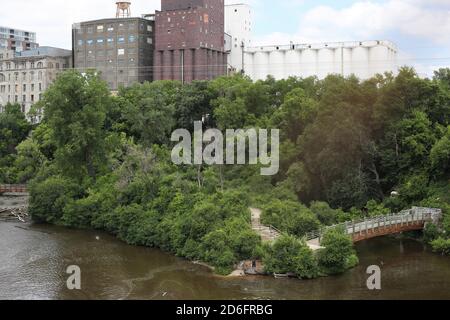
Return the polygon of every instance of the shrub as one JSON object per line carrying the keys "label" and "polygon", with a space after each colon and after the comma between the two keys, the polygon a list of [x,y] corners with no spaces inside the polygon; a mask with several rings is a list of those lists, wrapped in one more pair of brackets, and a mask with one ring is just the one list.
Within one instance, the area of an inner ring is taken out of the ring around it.
{"label": "shrub", "polygon": [[263,205],[262,223],[268,225],[272,225],[284,232],[300,237],[304,236],[308,232],[319,229],[320,223],[314,214],[306,207],[300,203],[288,200],[287,201],[275,200],[264,206]]}
{"label": "shrub", "polygon": [[431,242],[432,247],[434,252],[439,253],[443,255],[450,255],[450,239],[445,239],[441,237]]}
{"label": "shrub", "polygon": [[350,237],[343,232],[345,231],[338,229],[329,229],[324,235],[321,244],[325,248],[320,250],[318,253],[318,261],[319,265],[324,272],[328,274],[336,274],[344,272],[348,267],[354,263],[356,254],[354,250],[352,241]]}
{"label": "shrub", "polygon": [[423,233],[424,237],[424,241],[427,243],[430,243],[435,240],[439,237],[440,233],[437,226],[436,225],[432,223],[428,223],[425,227]]}
{"label": "shrub", "polygon": [[294,273],[301,278],[308,278],[308,279],[316,277],[318,273],[317,263],[313,253],[306,245],[305,243],[292,236],[287,235],[283,235],[271,245],[266,245],[263,261],[266,272],[271,273],[285,274],[288,273]]}
{"label": "shrub", "polygon": [[59,223],[64,211],[65,205],[81,194],[81,186],[70,179],[59,176],[53,176],[41,182],[35,182],[30,185],[30,199],[29,210],[34,220],[36,221],[52,223]]}

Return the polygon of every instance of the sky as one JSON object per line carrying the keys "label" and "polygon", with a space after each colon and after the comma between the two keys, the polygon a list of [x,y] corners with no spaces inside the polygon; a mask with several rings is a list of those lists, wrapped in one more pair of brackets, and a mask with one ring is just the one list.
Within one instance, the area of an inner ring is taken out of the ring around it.
{"label": "sky", "polygon": [[[225,0],[226,4],[237,3],[247,3],[253,7],[253,45],[267,45],[297,43],[316,43],[328,41],[390,40],[399,47],[399,65],[413,65],[421,76],[430,76],[435,69],[442,67],[450,67],[450,0],[238,0]],[[111,17],[115,16],[115,0],[42,0],[38,1],[28,0],[16,0],[8,3],[8,10],[0,10],[0,25],[37,32],[38,42],[42,45],[54,46],[71,49],[71,25],[75,22]],[[139,16],[144,13],[150,13],[160,9],[160,0],[132,0],[132,16]]]}

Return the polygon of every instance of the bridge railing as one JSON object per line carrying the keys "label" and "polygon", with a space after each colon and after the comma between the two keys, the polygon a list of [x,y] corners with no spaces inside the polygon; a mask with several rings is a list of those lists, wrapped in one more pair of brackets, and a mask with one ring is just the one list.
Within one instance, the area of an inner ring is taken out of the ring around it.
{"label": "bridge railing", "polygon": [[23,193],[27,192],[27,185],[23,184],[14,184],[16,185],[10,184],[0,184],[0,193]]}
{"label": "bridge railing", "polygon": [[439,209],[414,207],[414,208],[408,210],[404,210],[398,213],[373,217],[368,217],[331,226],[324,227],[319,230],[309,232],[303,237],[307,241],[318,239],[320,241],[324,233],[331,229],[342,228],[347,234],[352,235],[359,233],[365,232],[372,229],[402,224],[402,225],[407,224],[406,225],[419,222],[432,221],[432,215],[443,211]]}

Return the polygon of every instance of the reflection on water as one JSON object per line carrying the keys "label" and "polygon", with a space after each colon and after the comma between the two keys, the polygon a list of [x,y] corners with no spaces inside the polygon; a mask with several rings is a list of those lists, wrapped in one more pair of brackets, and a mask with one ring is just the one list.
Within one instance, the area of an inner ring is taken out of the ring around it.
{"label": "reflection on water", "polygon": [[[154,249],[129,246],[106,234],[90,231],[70,230],[53,226],[41,225],[27,226],[9,223],[0,223],[0,299],[222,299],[226,300],[233,299],[450,299],[450,258],[433,254],[423,245],[415,241],[380,238],[357,244],[361,265],[339,276],[306,281],[285,279],[279,280],[267,277],[226,278],[213,276],[208,269]],[[78,265],[82,269],[82,291],[70,291],[65,287],[68,275],[64,272],[69,265]],[[367,289],[366,284],[367,276],[365,270],[370,265],[379,265],[382,269],[382,290],[374,292]]]}

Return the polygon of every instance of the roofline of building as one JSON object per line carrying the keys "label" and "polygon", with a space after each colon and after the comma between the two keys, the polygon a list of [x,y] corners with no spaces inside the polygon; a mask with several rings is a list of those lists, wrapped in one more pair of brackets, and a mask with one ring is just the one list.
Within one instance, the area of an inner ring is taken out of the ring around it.
{"label": "roofline of building", "polygon": [[332,42],[313,43],[307,44],[297,44],[293,43],[286,45],[268,45],[247,47],[244,51],[249,53],[256,52],[274,51],[278,50],[280,51],[293,50],[318,49],[323,49],[328,48],[330,49],[343,48],[370,47],[378,45],[384,46],[389,48],[397,52],[398,48],[393,41],[386,40],[368,40],[364,41],[354,41]]}
{"label": "roofline of building", "polygon": [[81,24],[92,23],[104,21],[119,20],[133,20],[137,19],[147,21],[154,21],[152,20],[146,19],[142,17],[123,17],[119,18],[113,17],[111,18],[105,18],[94,20],[84,21],[73,23],[72,27],[73,29],[74,25]]}
{"label": "roofline of building", "polygon": [[237,6],[243,6],[252,7],[248,4],[244,3],[237,3],[235,4],[231,4],[225,5],[225,7],[230,6],[228,7]]}
{"label": "roofline of building", "polygon": [[36,34],[36,32],[34,31],[30,31],[25,29],[15,28],[9,27],[4,25],[0,25],[0,28],[5,28],[11,30],[20,31],[27,32],[33,34],[37,35]]}
{"label": "roofline of building", "polygon": [[73,55],[71,53],[67,55],[42,55],[24,56],[15,56],[10,58],[6,58],[1,61],[25,60],[30,59],[35,59],[54,58],[69,58]]}

